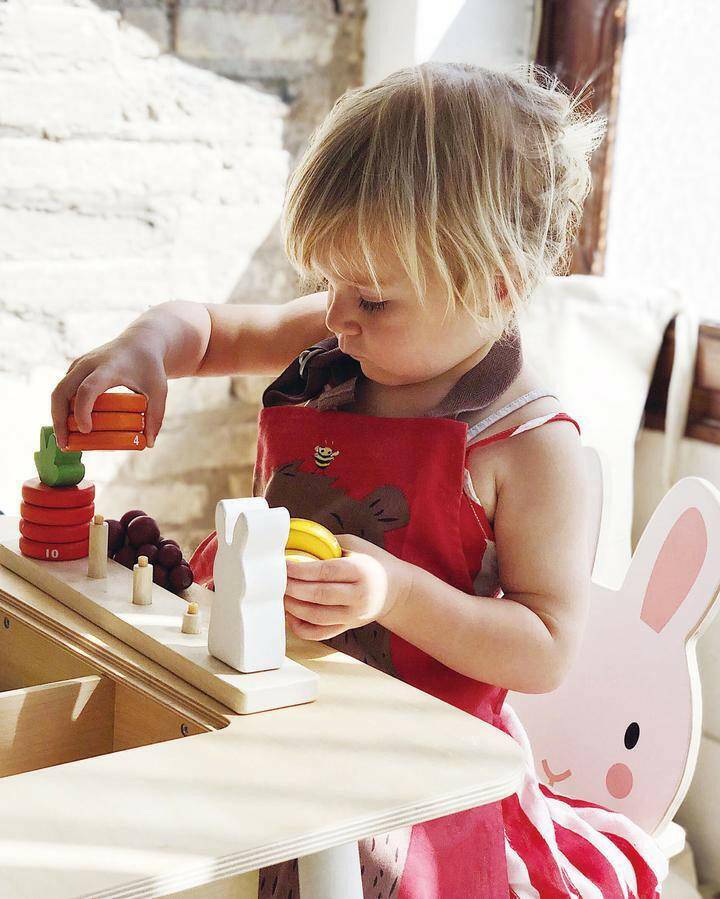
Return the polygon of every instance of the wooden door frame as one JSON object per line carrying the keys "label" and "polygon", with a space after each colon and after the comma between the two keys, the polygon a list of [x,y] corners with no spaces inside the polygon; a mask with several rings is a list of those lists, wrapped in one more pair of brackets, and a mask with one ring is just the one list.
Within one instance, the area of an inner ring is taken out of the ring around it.
{"label": "wooden door frame", "polygon": [[[542,16],[535,62],[555,74],[573,93],[591,84],[586,101],[591,110],[601,112],[608,120],[607,136],[591,159],[593,186],[585,204],[583,217],[571,262],[570,273],[602,275],[605,269],[607,220],[617,119],[622,54],[626,31],[628,0],[542,0]],[[707,320],[701,323],[695,377],[685,435],[720,446],[720,322]],[[664,430],[668,386],[674,351],[674,322],[667,328],[654,372],[645,410],[644,427]]]}

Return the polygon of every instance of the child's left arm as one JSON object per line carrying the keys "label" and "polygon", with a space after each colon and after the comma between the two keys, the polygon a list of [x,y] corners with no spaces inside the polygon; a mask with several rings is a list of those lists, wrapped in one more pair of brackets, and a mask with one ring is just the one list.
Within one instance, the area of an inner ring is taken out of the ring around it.
{"label": "child's left arm", "polygon": [[[382,624],[454,669],[472,678],[520,692],[546,692],[555,689],[563,680],[579,646],[588,612],[591,564],[588,545],[588,491],[581,447],[573,425],[553,423],[504,442],[496,477],[498,497],[493,525],[500,583],[504,594],[502,598],[468,597],[421,569],[413,581],[412,602],[392,609]],[[469,457],[470,475],[484,463],[480,452]]]}
{"label": "child's left arm", "polygon": [[[419,567],[408,563],[354,535],[339,535],[339,542],[351,555],[323,563],[288,563],[287,611],[291,628],[302,638],[319,640],[374,620],[453,669],[471,678],[520,692],[548,692],[560,685],[576,653],[587,617],[591,566],[588,545],[588,492],[578,436],[572,425],[554,424],[550,427],[537,428],[504,443],[496,478],[498,497],[494,523],[499,574],[504,596],[496,598],[466,594]],[[482,453],[470,457],[470,473],[482,463]]]}
{"label": "child's left arm", "polygon": [[[493,525],[499,577],[504,594],[502,598],[474,597],[474,602],[423,570],[414,580],[412,602],[392,610],[382,624],[454,669],[472,678],[520,692],[546,692],[555,689],[563,680],[579,646],[588,611],[591,564],[588,546],[588,491],[581,447],[573,424],[554,423],[503,442],[503,451],[496,454],[497,503]],[[469,456],[470,476],[483,465],[482,452]]]}

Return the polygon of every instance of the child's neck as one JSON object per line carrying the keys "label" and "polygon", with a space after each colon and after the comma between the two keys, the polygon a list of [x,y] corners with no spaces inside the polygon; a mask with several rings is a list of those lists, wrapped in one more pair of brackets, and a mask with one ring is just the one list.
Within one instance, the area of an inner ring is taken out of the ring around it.
{"label": "child's neck", "polygon": [[357,383],[352,411],[356,413],[385,417],[420,417],[439,404],[458,380],[468,371],[478,364],[492,349],[493,343],[489,342],[480,347],[477,351],[447,371],[425,381],[404,385],[384,385],[371,380],[360,374]]}

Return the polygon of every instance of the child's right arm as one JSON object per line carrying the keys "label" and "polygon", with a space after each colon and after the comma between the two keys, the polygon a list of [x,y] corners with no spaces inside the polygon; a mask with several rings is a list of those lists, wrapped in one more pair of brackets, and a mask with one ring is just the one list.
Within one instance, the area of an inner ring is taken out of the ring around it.
{"label": "child's right arm", "polygon": [[235,374],[272,374],[281,372],[304,348],[332,334],[325,326],[327,292],[319,292],[282,304],[205,304],[180,301],[166,302],[150,309],[129,325],[118,337],[75,359],[52,393],[51,410],[58,446],[65,448],[67,440],[67,418],[70,398],[76,396],[74,413],[81,431],[86,434],[91,428],[90,411],[98,394],[114,386],[125,386],[147,396],[146,433],[149,447],[153,445],[164,416],[168,379],[192,376],[212,376]]}

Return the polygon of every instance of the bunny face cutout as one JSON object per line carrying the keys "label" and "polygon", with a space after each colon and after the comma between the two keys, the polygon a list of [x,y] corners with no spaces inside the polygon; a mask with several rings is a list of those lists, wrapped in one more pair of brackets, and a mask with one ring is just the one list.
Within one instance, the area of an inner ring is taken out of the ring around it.
{"label": "bunny face cutout", "polygon": [[593,583],[589,615],[583,641],[568,676],[558,689],[548,694],[508,694],[508,700],[528,734],[539,779],[557,793],[594,803],[624,813],[650,834],[659,830],[671,819],[687,791],[695,767],[701,732],[701,694],[694,643],[716,612],[720,575],[720,493],[710,482],[694,477],[678,481],[662,500],[645,529],[620,590],[614,591]]}

